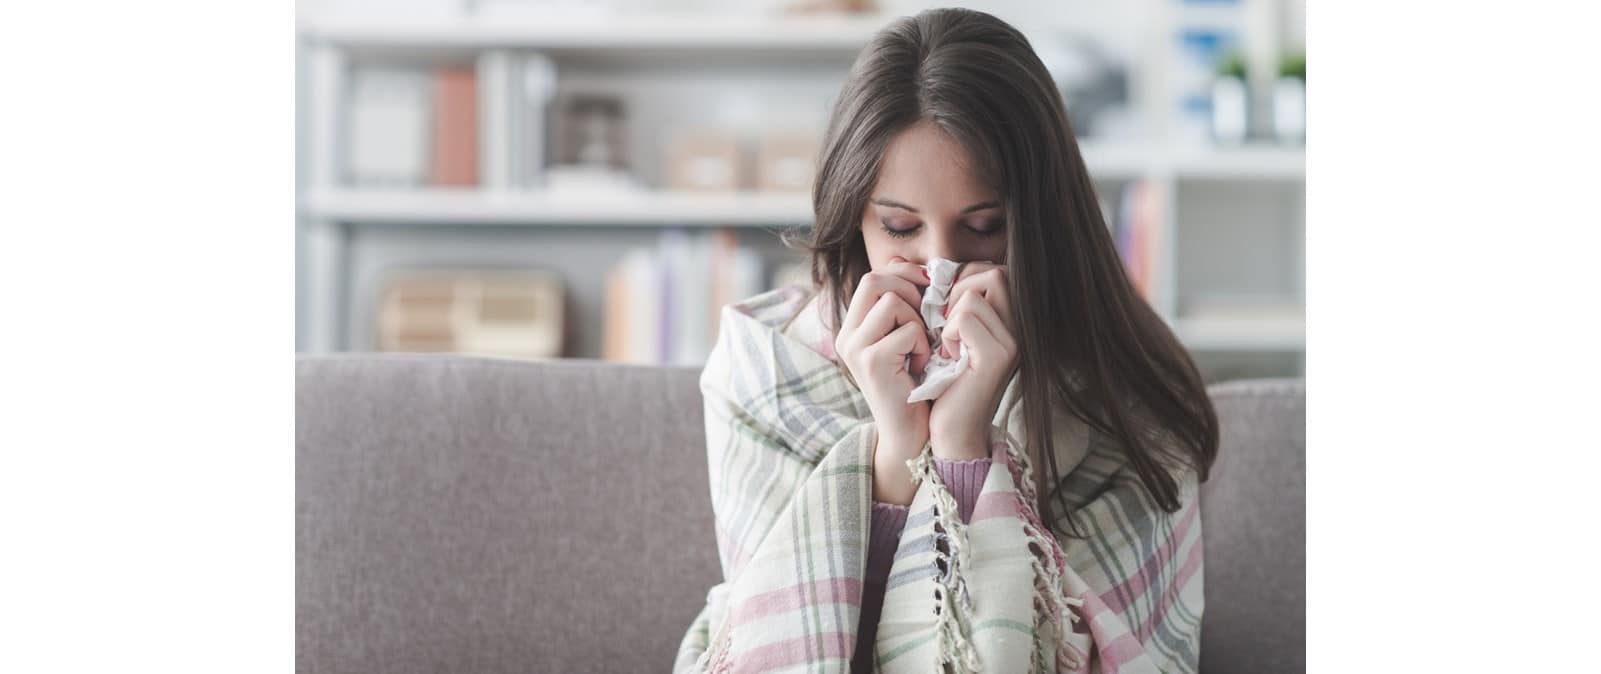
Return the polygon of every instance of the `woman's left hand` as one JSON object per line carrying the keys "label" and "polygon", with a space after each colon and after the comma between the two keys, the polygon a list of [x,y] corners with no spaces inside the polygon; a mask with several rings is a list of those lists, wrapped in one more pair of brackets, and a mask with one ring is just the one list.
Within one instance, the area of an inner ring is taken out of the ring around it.
{"label": "woman's left hand", "polygon": [[932,404],[929,421],[930,441],[935,456],[949,461],[990,457],[989,432],[1002,396],[1019,362],[1005,266],[973,261],[962,268],[948,296],[946,323],[942,332],[941,345],[947,357],[957,357],[961,343],[966,343],[969,353],[968,366]]}

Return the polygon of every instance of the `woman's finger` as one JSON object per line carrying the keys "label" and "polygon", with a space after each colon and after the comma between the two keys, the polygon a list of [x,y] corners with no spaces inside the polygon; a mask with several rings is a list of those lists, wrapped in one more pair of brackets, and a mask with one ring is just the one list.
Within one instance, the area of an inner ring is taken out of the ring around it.
{"label": "woman's finger", "polygon": [[909,352],[912,356],[909,365],[913,374],[920,375],[926,370],[927,363],[932,359],[932,347],[929,342],[927,329],[920,316],[916,322],[904,324],[897,332],[903,331],[912,337],[904,338],[910,341],[910,347],[896,346],[904,353]]}
{"label": "woman's finger", "polygon": [[1005,266],[974,262],[952,286],[948,299],[952,306],[966,293],[975,292],[982,296],[995,310],[1009,331],[1013,331],[1012,309],[1007,288]]}
{"label": "woman's finger", "polygon": [[947,306],[954,309],[954,305],[959,296],[973,285],[973,277],[981,275],[995,265],[991,263],[980,261],[971,261],[960,264],[954,279],[950,288],[947,293]]}
{"label": "woman's finger", "polygon": [[965,303],[958,308],[960,312],[977,320],[994,339],[997,345],[1002,348],[1002,353],[1008,356],[1014,352],[1015,346],[1015,340],[1008,326],[1006,326],[991,303],[976,293],[971,293]]}
{"label": "woman's finger", "polygon": [[[915,375],[924,369],[929,359],[931,350],[925,333],[917,323],[904,323],[876,343],[863,350],[863,357],[869,362],[886,362],[893,361],[897,367],[897,373],[903,370]],[[908,364],[906,356],[909,352],[913,356]]]}
{"label": "woman's finger", "polygon": [[928,286],[932,280],[920,266],[907,260],[900,256],[895,256],[885,265],[873,271],[877,273],[885,273],[894,275],[907,280],[918,286]]}
{"label": "woman's finger", "polygon": [[969,351],[970,365],[975,369],[989,368],[989,354],[998,354],[999,344],[982,321],[977,319],[967,307],[960,307],[941,334],[941,342],[950,358],[959,358],[961,342],[967,342]]}
{"label": "woman's finger", "polygon": [[841,334],[856,330],[867,313],[884,293],[893,292],[898,295],[910,306],[920,306],[922,290],[913,279],[925,285],[929,282],[916,266],[908,263],[902,265],[889,265],[882,269],[870,272],[864,276],[856,288],[839,330]]}
{"label": "woman's finger", "polygon": [[896,293],[884,293],[864,318],[859,328],[851,333],[846,340],[848,347],[859,352],[880,341],[888,334],[899,326],[910,324],[919,330],[923,330],[921,319],[913,309]]}

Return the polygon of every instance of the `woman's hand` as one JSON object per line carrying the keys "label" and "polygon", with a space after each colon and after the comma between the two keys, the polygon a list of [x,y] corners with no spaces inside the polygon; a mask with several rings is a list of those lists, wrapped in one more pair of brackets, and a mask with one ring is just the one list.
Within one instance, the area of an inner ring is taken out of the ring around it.
{"label": "woman's hand", "polygon": [[963,267],[948,296],[946,322],[941,335],[942,355],[955,358],[962,343],[966,342],[969,353],[968,369],[955,379],[934,403],[930,412],[931,449],[937,457],[948,460],[990,457],[989,432],[1001,398],[1018,364],[1018,354],[1014,334],[1012,308],[1008,294],[1005,266],[973,261]]}
{"label": "woman's hand", "polygon": [[878,443],[874,451],[875,498],[883,502],[909,504],[914,490],[904,461],[915,456],[929,439],[930,406],[928,401],[906,403],[915,384],[913,373],[921,374],[932,355],[926,329],[919,311],[922,290],[930,281],[919,265],[899,259],[866,274],[857,286],[835,339],[834,349],[865,396],[878,430]]}

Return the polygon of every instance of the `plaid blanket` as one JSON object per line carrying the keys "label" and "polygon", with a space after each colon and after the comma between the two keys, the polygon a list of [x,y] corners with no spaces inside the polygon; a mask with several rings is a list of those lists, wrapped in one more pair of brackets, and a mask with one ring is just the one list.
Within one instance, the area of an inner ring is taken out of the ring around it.
{"label": "plaid blanket", "polygon": [[[937,475],[928,446],[908,463],[917,487],[890,572],[874,648],[877,672],[1192,672],[1197,668],[1202,598],[1202,549],[1194,473],[1181,475],[1183,509],[1167,514],[1150,499],[1116,444],[1065,411],[1053,419],[1056,450],[1072,519],[1087,538],[1056,537],[1042,524],[1014,377],[991,427],[992,464],[968,523],[961,522],[953,496]],[[857,638],[870,523],[872,454],[875,426],[865,399],[837,361],[817,311],[818,293],[790,285],[723,307],[718,338],[701,378],[715,531],[724,581],[714,586],[682,641],[673,667],[676,672],[847,672]]]}

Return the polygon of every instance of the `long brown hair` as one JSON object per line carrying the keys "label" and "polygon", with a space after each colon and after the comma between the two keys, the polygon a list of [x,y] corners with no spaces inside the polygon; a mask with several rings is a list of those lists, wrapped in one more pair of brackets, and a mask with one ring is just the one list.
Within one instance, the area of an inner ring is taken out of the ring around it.
{"label": "long brown hair", "polygon": [[[857,283],[871,268],[859,226],[885,150],[895,135],[921,120],[932,121],[957,140],[974,160],[973,169],[1001,195],[1007,219],[1007,281],[1018,321],[1019,383],[1027,437],[1037,440],[1048,467],[1049,486],[1062,483],[1051,441],[1051,410],[1060,403],[1099,432],[1119,439],[1130,464],[1153,499],[1170,513],[1179,507],[1179,489],[1171,469],[1185,465],[1205,480],[1218,448],[1218,422],[1202,380],[1186,350],[1130,282],[1107,227],[1055,83],[1023,34],[988,13],[964,9],[936,9],[897,19],[874,36],[855,61],[834,106],[821,148],[813,191],[815,221],[808,241],[787,240],[810,253],[812,284],[823,289],[833,317],[843,315]],[[1060,489],[1048,488],[1038,494],[1050,522],[1064,521],[1049,504],[1051,492],[1066,514],[1069,504]]]}

